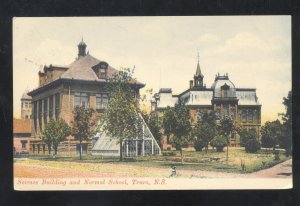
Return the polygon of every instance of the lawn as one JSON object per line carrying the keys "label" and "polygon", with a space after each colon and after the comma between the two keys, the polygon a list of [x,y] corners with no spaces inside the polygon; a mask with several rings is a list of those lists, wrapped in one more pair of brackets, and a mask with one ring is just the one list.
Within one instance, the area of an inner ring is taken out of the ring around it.
{"label": "lawn", "polygon": [[[241,148],[229,148],[229,162],[226,161],[226,152],[222,152],[220,153],[213,150],[197,152],[193,151],[183,151],[184,160],[184,164],[181,163],[180,153],[176,151],[172,152],[162,152],[169,155],[150,156],[126,159],[120,162],[118,157],[84,156],[82,160],[79,160],[79,157],[57,157],[54,159],[48,156],[29,156],[29,159],[34,160],[44,160],[42,161],[32,161],[36,164],[58,167],[60,162],[72,162],[95,163],[112,163],[117,165],[119,164],[123,164],[146,167],[159,168],[169,168],[173,165],[176,165],[177,169],[184,170],[194,170],[211,171],[233,173],[249,173],[263,169],[269,168],[290,158],[285,156],[282,150],[279,155],[280,160],[275,160],[274,155],[272,152],[262,150],[255,154],[247,153]],[[241,161],[245,162],[245,170],[242,170]]]}

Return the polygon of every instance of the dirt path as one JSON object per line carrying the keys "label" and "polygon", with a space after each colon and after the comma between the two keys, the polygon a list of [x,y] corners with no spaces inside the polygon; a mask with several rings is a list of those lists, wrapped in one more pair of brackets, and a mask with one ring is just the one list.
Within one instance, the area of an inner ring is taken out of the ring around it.
{"label": "dirt path", "polygon": [[[163,177],[168,177],[170,173],[170,169],[166,168],[153,168],[121,164],[116,165],[114,164],[107,164],[99,163],[95,164],[91,163],[87,163],[65,162],[63,166],[58,168],[54,167],[47,166],[33,165],[18,163],[14,163],[14,177],[46,178],[59,178],[70,177],[74,178],[97,177],[154,177],[158,176]],[[178,177],[212,178],[231,178],[235,177],[248,178],[291,178],[292,168],[292,160],[288,160],[271,168],[248,174],[243,174],[225,173],[208,171],[192,170],[177,170]],[[77,166],[96,167],[98,171],[86,170],[77,170],[73,168]]]}

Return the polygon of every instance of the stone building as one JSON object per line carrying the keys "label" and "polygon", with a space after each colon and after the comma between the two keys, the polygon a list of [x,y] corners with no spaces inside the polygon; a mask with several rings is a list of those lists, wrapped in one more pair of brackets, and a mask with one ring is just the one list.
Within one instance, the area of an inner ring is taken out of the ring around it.
{"label": "stone building", "polygon": [[21,100],[21,119],[31,119],[32,117],[32,97],[27,94],[30,91],[26,90],[22,95]]}
{"label": "stone building", "polygon": [[[70,126],[73,119],[73,108],[80,105],[93,108],[98,116],[107,108],[109,99],[109,94],[105,87],[108,78],[112,78],[117,70],[110,66],[107,62],[97,59],[85,51],[87,46],[82,40],[78,45],[78,56],[74,62],[66,66],[63,66],[51,64],[48,66],[44,66],[43,71],[38,72],[39,78],[39,86],[35,89],[29,92],[28,95],[32,97],[32,112],[33,116],[32,121],[32,134],[33,140],[31,141],[30,148],[31,153],[35,153],[42,154],[47,153],[47,148],[42,141],[41,136],[43,130],[48,122],[52,119],[64,119]],[[58,148],[58,154],[65,155],[74,155],[79,152],[80,147],[79,142],[72,137],[68,137],[67,140],[61,143]],[[91,153],[93,146],[98,145],[100,143],[93,145],[91,140],[83,142],[82,147],[83,154]],[[146,85],[135,80],[132,84],[132,88],[136,93],[139,97],[139,90]],[[97,151],[97,147],[93,150]]]}
{"label": "stone building", "polygon": [[[162,113],[167,106],[173,107],[177,103],[179,99],[184,101],[189,108],[192,126],[194,125],[198,118],[201,118],[201,114],[204,112],[214,111],[221,118],[225,116],[231,116],[235,121],[238,124],[245,128],[254,128],[259,136],[261,124],[261,105],[258,100],[255,88],[237,88],[229,78],[228,74],[223,75],[217,74],[211,87],[206,87],[203,81],[204,80],[204,76],[201,71],[199,60],[198,61],[196,72],[192,81],[191,79],[189,83],[189,88],[178,95],[174,95],[171,88],[161,88],[158,93],[155,94],[152,103],[152,110],[156,111],[162,115]],[[232,134],[230,142],[231,146],[239,146],[239,136],[236,134]],[[163,149],[171,149],[171,146],[167,140],[163,137]]]}

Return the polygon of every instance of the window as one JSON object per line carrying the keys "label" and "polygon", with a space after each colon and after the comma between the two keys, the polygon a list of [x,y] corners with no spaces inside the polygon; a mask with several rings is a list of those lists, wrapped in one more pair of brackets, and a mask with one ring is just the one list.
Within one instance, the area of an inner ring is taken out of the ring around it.
{"label": "window", "polygon": [[26,145],[28,141],[26,140],[21,140],[22,150],[26,150]]}
{"label": "window", "polygon": [[197,112],[196,115],[196,120],[197,122],[202,120],[203,116],[203,113],[201,112]]}
{"label": "window", "polygon": [[49,98],[49,119],[53,119],[53,96],[52,94]]}
{"label": "window", "polygon": [[44,122],[45,126],[47,123],[47,119],[48,113],[47,115],[48,111],[48,98],[44,99]]}
{"label": "window", "polygon": [[56,94],[55,95],[55,118],[58,119],[60,112],[60,94],[58,93]]}
{"label": "window", "polygon": [[100,68],[99,73],[99,78],[101,79],[105,79],[106,77],[106,69],[102,68]]}
{"label": "window", "polygon": [[227,104],[225,105],[223,105],[223,109],[222,114],[223,112],[223,117],[228,116],[229,116],[229,105]]}
{"label": "window", "polygon": [[242,121],[244,124],[247,120],[247,112],[246,111],[242,111],[241,118],[242,116]]}
{"label": "window", "polygon": [[88,107],[89,101],[89,97],[87,93],[75,93],[74,96],[74,107],[79,106],[81,106]]}
{"label": "window", "polygon": [[253,123],[254,118],[253,111],[249,111],[248,114],[249,122]]}
{"label": "window", "polygon": [[108,105],[108,94],[96,94],[96,109],[106,109]]}
{"label": "window", "polygon": [[221,87],[221,97],[225,97],[225,98],[229,96],[228,93],[229,95],[229,88],[230,88],[226,83],[222,86]]}
{"label": "window", "polygon": [[28,119],[28,115],[25,115],[25,119]]}

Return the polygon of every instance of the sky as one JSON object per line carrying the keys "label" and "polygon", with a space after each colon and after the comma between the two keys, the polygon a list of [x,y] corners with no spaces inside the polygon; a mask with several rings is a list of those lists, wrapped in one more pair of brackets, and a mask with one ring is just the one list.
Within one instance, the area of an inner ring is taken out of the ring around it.
{"label": "sky", "polygon": [[91,55],[106,62],[116,69],[124,67],[135,68],[135,77],[146,85],[142,93],[149,89],[158,92],[159,88],[172,88],[174,94],[178,94],[189,88],[189,82],[196,71],[198,51],[201,70],[204,76],[204,82],[208,88],[213,84],[214,78],[217,73],[223,74],[228,73],[230,80],[239,88],[256,88],[258,99],[262,106],[262,122],[280,119],[277,114],[286,111],[281,101],[291,89],[291,16],[285,16],[185,16],[183,17],[57,17],[31,18],[16,17],[13,21],[13,75],[14,117],[20,118],[20,99],[25,90],[32,90],[38,86],[38,71],[45,65],[53,64],[68,65],[74,61],[78,54],[77,46],[82,37],[87,45],[87,49]]}

